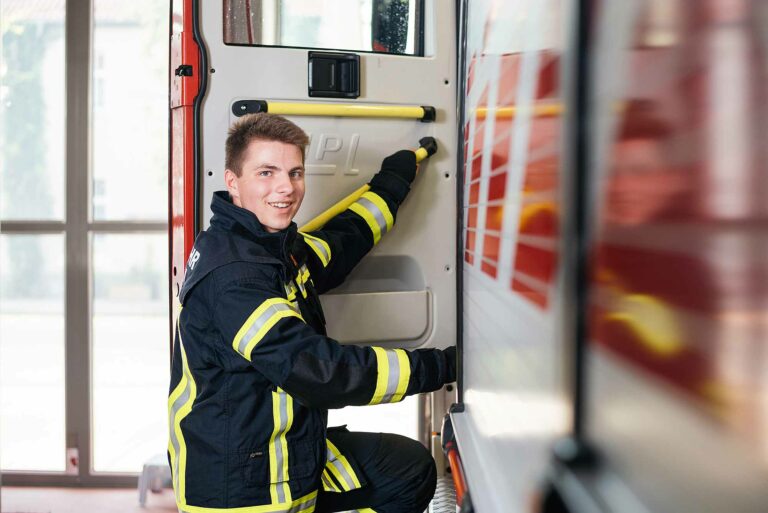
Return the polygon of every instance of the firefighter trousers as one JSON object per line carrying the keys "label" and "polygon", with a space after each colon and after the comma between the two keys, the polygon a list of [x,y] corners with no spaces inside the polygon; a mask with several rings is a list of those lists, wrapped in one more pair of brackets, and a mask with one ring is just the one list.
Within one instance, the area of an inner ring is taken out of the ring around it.
{"label": "firefighter trousers", "polygon": [[383,433],[350,432],[343,428],[330,428],[327,434],[328,439],[336,446],[341,454],[354,459],[366,482],[361,488],[345,492],[319,492],[316,509],[316,513],[326,513],[342,511],[353,511],[383,513],[423,513],[427,508],[435,492],[436,484],[436,469],[434,460],[428,450],[419,442],[403,436]]}

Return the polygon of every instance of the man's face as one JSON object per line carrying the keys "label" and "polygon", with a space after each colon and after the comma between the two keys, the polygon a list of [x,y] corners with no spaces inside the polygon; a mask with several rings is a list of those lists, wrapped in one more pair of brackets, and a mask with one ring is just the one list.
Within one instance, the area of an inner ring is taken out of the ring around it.
{"label": "man's face", "polygon": [[225,173],[225,182],[234,204],[254,213],[266,230],[271,233],[287,228],[300,207],[305,192],[304,171],[301,151],[297,146],[276,141],[252,140],[245,151],[239,178],[232,170],[227,169]]}

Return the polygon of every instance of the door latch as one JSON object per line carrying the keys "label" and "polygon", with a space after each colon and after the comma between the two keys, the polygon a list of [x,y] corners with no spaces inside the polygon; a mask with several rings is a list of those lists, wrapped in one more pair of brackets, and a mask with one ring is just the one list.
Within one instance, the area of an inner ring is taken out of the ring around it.
{"label": "door latch", "polygon": [[185,76],[193,76],[193,66],[188,64],[181,64],[175,71],[175,75],[178,76],[184,77]]}

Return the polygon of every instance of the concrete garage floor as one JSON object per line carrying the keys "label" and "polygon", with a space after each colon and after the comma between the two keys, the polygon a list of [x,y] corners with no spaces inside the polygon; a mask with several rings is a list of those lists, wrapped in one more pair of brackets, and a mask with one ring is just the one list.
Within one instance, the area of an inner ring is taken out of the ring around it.
{"label": "concrete garage floor", "polygon": [[3,486],[0,490],[0,512],[5,513],[168,513],[177,513],[173,493],[169,488],[158,494],[148,492],[146,507],[139,506],[137,489],[46,488],[28,487],[13,487]]}

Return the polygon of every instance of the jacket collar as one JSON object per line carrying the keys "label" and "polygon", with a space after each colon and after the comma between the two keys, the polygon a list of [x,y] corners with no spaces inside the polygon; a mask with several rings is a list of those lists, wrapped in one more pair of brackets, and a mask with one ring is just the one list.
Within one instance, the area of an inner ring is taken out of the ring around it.
{"label": "jacket collar", "polygon": [[215,191],[210,205],[213,213],[211,220],[211,228],[215,230],[221,230],[234,233],[257,243],[265,249],[268,253],[286,263],[296,238],[298,226],[293,222],[285,229],[275,233],[268,232],[254,214],[248,210],[233,204],[228,191]]}

